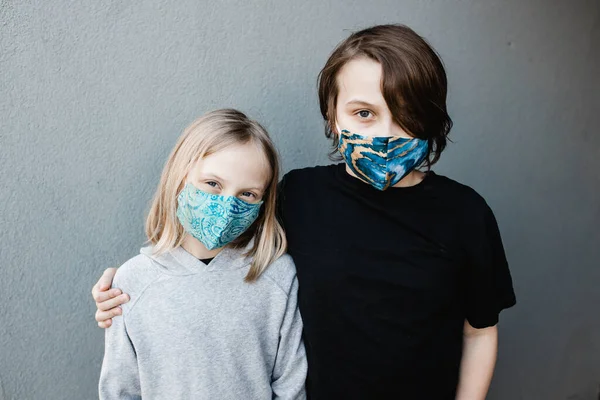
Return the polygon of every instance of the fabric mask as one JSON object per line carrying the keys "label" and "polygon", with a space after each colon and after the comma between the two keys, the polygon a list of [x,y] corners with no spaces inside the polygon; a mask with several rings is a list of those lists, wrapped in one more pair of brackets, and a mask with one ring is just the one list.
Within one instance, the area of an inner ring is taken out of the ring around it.
{"label": "fabric mask", "polygon": [[351,171],[361,180],[382,191],[394,185],[420,165],[427,155],[428,141],[416,138],[388,137],[373,137],[350,133],[348,130],[341,130],[338,145],[338,149]]}
{"label": "fabric mask", "polygon": [[262,201],[258,203],[249,203],[232,196],[225,196],[203,192],[191,184],[187,184],[178,196],[178,206],[176,214],[185,231],[201,242],[209,251],[227,245],[238,237],[249,228],[258,217]]}

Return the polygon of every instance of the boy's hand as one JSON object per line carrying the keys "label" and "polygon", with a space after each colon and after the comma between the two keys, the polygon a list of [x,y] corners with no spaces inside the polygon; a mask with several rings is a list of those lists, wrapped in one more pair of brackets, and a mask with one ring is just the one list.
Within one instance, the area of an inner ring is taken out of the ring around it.
{"label": "boy's hand", "polygon": [[129,301],[129,296],[126,294],[122,294],[121,290],[117,289],[111,289],[112,282],[117,270],[116,268],[107,268],[96,284],[92,287],[92,295],[96,303],[97,309],[95,317],[99,327],[103,328],[107,328],[111,326],[113,317],[122,314],[122,310],[119,306]]}

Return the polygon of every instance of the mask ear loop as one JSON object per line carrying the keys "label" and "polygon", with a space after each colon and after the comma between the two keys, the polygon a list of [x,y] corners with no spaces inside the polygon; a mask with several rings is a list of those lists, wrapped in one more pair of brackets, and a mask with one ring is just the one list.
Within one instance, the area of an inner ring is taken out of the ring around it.
{"label": "mask ear loop", "polygon": [[337,139],[338,135],[338,134],[340,130],[336,123],[337,132],[332,129],[329,121],[327,121],[326,126],[326,130],[328,135],[335,136]]}
{"label": "mask ear loop", "polygon": [[343,158],[339,150],[340,148],[341,135],[340,133],[341,131],[337,123],[335,124],[337,131],[333,130],[331,126],[331,122],[328,118],[326,122],[326,127],[327,137],[332,140],[335,145],[335,149],[329,152],[329,158],[333,161],[341,161]]}
{"label": "mask ear loop", "polygon": [[329,132],[334,136],[337,143],[338,150],[340,148],[341,144],[342,133],[350,133],[349,131],[341,129],[337,123],[336,124],[336,128],[337,132],[332,130],[329,126]]}
{"label": "mask ear loop", "polygon": [[341,134],[343,130],[344,129],[341,129],[339,125],[338,125],[336,121],[336,128],[337,132],[334,132],[335,135],[339,137]]}

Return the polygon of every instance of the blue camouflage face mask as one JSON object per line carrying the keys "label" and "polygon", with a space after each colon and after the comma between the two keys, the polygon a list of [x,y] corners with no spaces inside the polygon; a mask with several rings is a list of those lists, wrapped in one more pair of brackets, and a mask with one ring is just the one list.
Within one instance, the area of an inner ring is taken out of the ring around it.
{"label": "blue camouflage face mask", "polygon": [[185,231],[198,240],[209,250],[223,247],[237,238],[251,226],[258,216],[262,202],[254,203],[249,203],[232,196],[225,196],[203,192],[191,184],[187,184],[178,196],[178,206],[176,214]]}
{"label": "blue camouflage face mask", "polygon": [[351,171],[361,180],[382,191],[397,183],[422,163],[427,155],[428,147],[428,141],[416,138],[388,137],[372,137],[353,134],[346,130],[341,130],[338,145],[338,149]]}

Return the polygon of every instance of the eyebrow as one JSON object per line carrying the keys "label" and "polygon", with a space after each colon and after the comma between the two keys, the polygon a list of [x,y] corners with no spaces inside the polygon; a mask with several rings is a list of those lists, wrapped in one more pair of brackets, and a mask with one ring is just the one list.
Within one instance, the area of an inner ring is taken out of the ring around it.
{"label": "eyebrow", "polygon": [[370,108],[374,108],[378,107],[374,104],[369,103],[365,101],[357,99],[355,99],[348,101],[345,106],[356,105]]}

